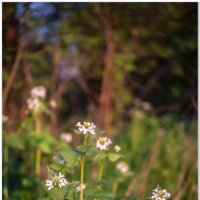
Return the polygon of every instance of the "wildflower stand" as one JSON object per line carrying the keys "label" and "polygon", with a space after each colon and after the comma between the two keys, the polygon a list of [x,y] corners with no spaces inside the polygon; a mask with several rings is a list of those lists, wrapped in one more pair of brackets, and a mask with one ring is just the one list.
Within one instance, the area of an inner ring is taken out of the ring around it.
{"label": "wildflower stand", "polygon": [[[78,128],[78,134],[83,134],[83,145],[78,147],[74,150],[69,147],[64,147],[61,151],[59,156],[64,156],[64,159],[68,160],[65,165],[62,165],[64,170],[65,166],[70,165],[70,161],[74,160],[75,165],[72,166],[77,168],[76,160],[80,162],[80,181],[72,181],[68,182],[57,168],[55,173],[52,169],[48,175],[49,177],[46,181],[46,186],[50,192],[49,194],[52,198],[56,200],[61,199],[80,200],[93,199],[100,200],[109,199],[113,199],[117,197],[117,192],[119,183],[122,179],[122,177],[116,178],[113,183],[111,187],[112,192],[105,190],[104,184],[103,173],[105,160],[110,160],[111,162],[115,162],[119,159],[124,157],[118,152],[121,150],[121,146],[115,145],[113,149],[109,149],[112,142],[110,138],[104,137],[99,137],[96,141],[96,148],[92,154],[90,148],[89,148],[91,144],[87,144],[87,140],[90,135],[96,136],[95,128],[95,124],[88,122],[84,122],[82,125],[79,121],[76,125]],[[85,177],[85,164],[86,154],[88,157],[92,157],[92,163],[98,163],[99,168],[97,180],[95,180],[97,187],[94,189],[86,188],[86,184],[90,185],[89,181]],[[132,173],[129,168],[129,166],[123,161],[121,161],[116,164],[116,168],[120,174],[123,178],[130,177]],[[154,190],[153,196],[150,198],[153,200],[158,200],[157,195],[161,195],[162,200],[167,200],[171,195],[165,191],[167,190],[158,191],[160,190]],[[62,197],[59,196],[54,193],[59,191]]]}
{"label": "wildflower stand", "polygon": [[[38,86],[31,89],[30,96],[27,101],[28,107],[29,109],[32,113],[34,118],[35,124],[35,133],[38,137],[41,133],[42,115],[42,110],[44,106],[42,101],[46,96],[46,89],[42,86]],[[41,156],[41,151],[39,147],[36,148],[35,163],[35,172],[36,176],[39,176],[40,174]]]}

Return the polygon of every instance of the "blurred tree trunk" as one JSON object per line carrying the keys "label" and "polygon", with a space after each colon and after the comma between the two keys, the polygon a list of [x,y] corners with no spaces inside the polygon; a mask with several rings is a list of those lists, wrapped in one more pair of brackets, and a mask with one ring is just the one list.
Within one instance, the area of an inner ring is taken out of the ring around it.
{"label": "blurred tree trunk", "polygon": [[8,48],[12,48],[16,46],[17,46],[18,40],[18,33],[17,29],[18,25],[18,21],[15,18],[15,12],[14,12],[16,8],[17,4],[15,3],[3,3],[3,25],[4,23],[3,30],[3,50],[8,50]]}
{"label": "blurred tree trunk", "polygon": [[[4,69],[7,74],[9,74],[9,77],[4,88],[3,93],[3,97],[2,101],[3,105],[3,113],[5,113],[5,104],[7,101],[8,95],[13,83],[14,78],[15,78],[18,66],[20,54],[17,48],[13,48],[18,46],[18,35],[19,37],[18,30],[18,26],[19,22],[15,18],[15,11],[17,4],[15,3],[3,3],[3,63]],[[10,57],[6,57],[8,53],[9,56],[10,54]]]}
{"label": "blurred tree trunk", "polygon": [[101,90],[100,97],[100,101],[98,117],[98,122],[101,128],[105,130],[109,130],[110,129],[112,125],[113,115],[113,100],[112,96],[114,88],[114,66],[113,57],[115,48],[115,44],[113,40],[113,32],[111,23],[108,17],[110,12],[109,6],[107,6],[102,8],[102,11],[100,15],[100,19],[104,29],[104,33],[106,49],[105,53],[104,64],[105,64],[103,74]]}
{"label": "blurred tree trunk", "polygon": [[[61,59],[60,44],[58,43],[55,47],[55,51],[51,53],[55,54],[54,55],[54,62],[52,72],[51,83],[50,87],[51,99],[55,101],[57,105],[61,97],[59,94],[58,89],[59,85],[57,85],[58,79],[59,68],[59,64]],[[54,108],[52,113],[51,116],[51,131],[56,137],[58,134],[58,109],[56,108]]]}
{"label": "blurred tree trunk", "polygon": [[24,79],[26,86],[23,91],[22,96],[22,102],[20,114],[19,121],[22,121],[27,115],[27,98],[30,94],[30,90],[34,85],[34,83],[32,75],[31,68],[32,66],[30,62],[26,60],[23,61],[23,65],[22,67],[25,80]]}

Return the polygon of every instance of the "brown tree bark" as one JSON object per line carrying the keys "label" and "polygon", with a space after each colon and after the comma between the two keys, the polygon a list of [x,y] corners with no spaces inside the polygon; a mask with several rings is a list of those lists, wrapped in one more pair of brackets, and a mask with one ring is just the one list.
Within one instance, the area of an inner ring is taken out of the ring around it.
{"label": "brown tree bark", "polygon": [[[3,8],[2,19],[3,17],[3,68],[9,75],[9,76],[3,91],[3,96],[2,103],[3,113],[5,113],[5,105],[7,101],[7,98],[13,82],[15,78],[19,63],[21,54],[20,50],[13,48],[18,46],[18,26],[19,22],[15,19],[15,12],[12,10],[15,10],[17,4],[15,3],[6,3],[4,2],[2,6]],[[7,55],[8,53],[11,58],[12,59],[7,59]]]}
{"label": "brown tree bark", "polygon": [[12,67],[12,69],[10,73],[7,81],[3,91],[3,102],[2,100],[3,106],[3,113],[5,110],[5,106],[8,96],[10,90],[12,86],[18,71],[20,62],[22,57],[22,48],[19,47],[16,57],[15,61]]}
{"label": "brown tree bark", "polygon": [[[61,58],[60,44],[58,43],[55,47],[55,51],[51,53],[55,54],[54,55],[54,65],[53,65],[51,81],[50,86],[51,99],[56,101],[57,106],[60,99],[60,90],[58,89],[59,85],[57,87],[56,81],[57,83],[59,69],[59,65]],[[59,109],[55,108],[52,113],[51,116],[51,131],[55,137],[56,136],[58,135],[58,110]]]}
{"label": "brown tree bark", "polygon": [[108,6],[102,8],[100,16],[100,19],[104,29],[104,33],[106,49],[105,53],[104,66],[101,91],[99,101],[98,123],[101,129],[108,130],[111,128],[113,119],[113,99],[112,95],[114,91],[114,63],[113,59],[115,48],[115,44],[113,40],[113,33],[111,21],[110,21],[108,16],[109,16],[110,11]]}

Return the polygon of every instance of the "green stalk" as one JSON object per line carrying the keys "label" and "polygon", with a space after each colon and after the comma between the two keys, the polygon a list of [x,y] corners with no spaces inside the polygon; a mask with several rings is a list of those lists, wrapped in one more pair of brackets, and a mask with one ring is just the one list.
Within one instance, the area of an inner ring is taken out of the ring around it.
{"label": "green stalk", "polygon": [[[102,178],[103,174],[104,164],[103,160],[100,160],[99,163],[99,169],[98,180],[100,181]],[[99,181],[99,185],[96,187],[99,189],[101,189],[101,184]]]}
{"label": "green stalk", "polygon": [[38,149],[36,149],[36,163],[35,172],[37,176],[40,175],[40,171],[41,157],[41,151],[38,147]]}
{"label": "green stalk", "polygon": [[[85,155],[83,155],[81,161],[81,169],[80,184],[80,200],[83,200],[83,190],[82,185],[84,181],[84,173],[85,159]],[[88,137],[87,133],[85,136],[84,134],[84,137],[83,150],[85,146],[86,146],[87,142],[87,135]]]}
{"label": "green stalk", "polygon": [[[42,154],[41,156],[41,151],[38,147],[36,150],[36,155],[35,160],[36,158],[35,163],[35,173],[38,177],[40,174],[41,158]],[[36,116],[35,114],[35,124],[36,134],[39,135],[40,135],[41,131],[41,115],[39,112]]]}
{"label": "green stalk", "polygon": [[103,161],[100,161],[99,164],[99,171],[98,180],[101,180],[102,178],[103,173],[104,165]]}
{"label": "green stalk", "polygon": [[8,199],[8,159],[9,155],[7,154],[9,154],[9,150],[7,145],[5,143],[4,146],[4,185],[3,190],[4,198],[7,199]]}
{"label": "green stalk", "polygon": [[118,185],[119,184],[117,180],[115,181],[114,181],[112,189],[112,191],[115,195],[117,193]]}

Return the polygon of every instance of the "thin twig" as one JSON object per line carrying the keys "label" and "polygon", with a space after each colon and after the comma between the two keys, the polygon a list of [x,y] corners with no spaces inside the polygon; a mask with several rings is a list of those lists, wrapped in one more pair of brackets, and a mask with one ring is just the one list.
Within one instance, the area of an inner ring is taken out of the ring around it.
{"label": "thin twig", "polygon": [[17,74],[18,68],[19,70],[19,65],[22,58],[23,52],[23,50],[21,46],[19,46],[16,57],[14,63],[12,67],[12,69],[8,77],[8,79],[5,87],[3,91],[3,111],[5,108],[5,104],[6,104],[9,93],[14,81]]}

